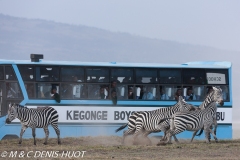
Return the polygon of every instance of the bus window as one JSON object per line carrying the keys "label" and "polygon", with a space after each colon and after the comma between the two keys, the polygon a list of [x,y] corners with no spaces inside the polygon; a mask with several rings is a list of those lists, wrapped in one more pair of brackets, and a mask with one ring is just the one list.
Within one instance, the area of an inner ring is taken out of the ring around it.
{"label": "bus window", "polygon": [[167,100],[178,100],[178,97],[181,96],[182,96],[182,91],[181,87],[176,86],[162,85],[164,86],[159,86],[159,99],[164,101]]}
{"label": "bus window", "polygon": [[51,66],[46,67],[48,66],[41,67],[43,66],[39,67],[36,67],[36,81],[58,81],[59,79],[59,67]]}
{"label": "bus window", "polygon": [[205,89],[204,91],[204,86],[183,86],[183,91],[184,99],[187,101],[203,101],[205,98],[205,93],[204,95]]}
{"label": "bus window", "polygon": [[181,83],[181,69],[160,69],[159,72],[159,83],[165,84],[169,83],[167,84],[177,83],[177,84]]}
{"label": "bus window", "polygon": [[128,99],[135,99],[134,96],[135,96],[134,89],[132,85],[129,85],[128,88]]}
{"label": "bus window", "polygon": [[[116,90],[117,97],[119,100],[124,99],[128,99],[128,85],[118,84],[117,83]],[[112,90],[114,89],[112,88],[111,88]]]}
{"label": "bus window", "polygon": [[109,85],[105,84],[107,85],[99,84],[90,84],[87,86],[88,92],[88,99],[108,99],[109,97]]}
{"label": "bus window", "polygon": [[183,69],[183,83],[186,84],[206,84],[206,77],[205,70],[203,69]]}
{"label": "bus window", "polygon": [[62,83],[61,86],[60,91],[60,95],[62,99],[76,99],[85,98],[83,94],[84,85],[79,83],[72,83],[70,84],[66,83]]}
{"label": "bus window", "polygon": [[13,71],[11,66],[6,66],[5,69],[5,76],[6,80],[16,80],[16,77]]}
{"label": "bus window", "polygon": [[34,79],[34,67],[32,66],[18,66],[20,73],[22,77],[23,81],[33,81]]}
{"label": "bus window", "polygon": [[157,92],[156,87],[157,89],[156,85],[138,85],[135,87],[136,99],[149,100],[153,100],[157,99]]}
{"label": "bus window", "polygon": [[[223,99],[225,101],[230,101],[229,90],[229,86],[218,86],[222,89]],[[205,91],[206,89],[206,93],[205,96],[211,92],[212,90],[213,92],[213,90],[212,86],[206,86]]]}
{"label": "bus window", "polygon": [[136,69],[136,83],[155,83],[159,82],[157,80],[157,69]]}
{"label": "bus window", "polygon": [[133,69],[117,69],[113,68],[115,69],[111,69],[111,81],[114,81],[115,80],[120,83],[125,83],[125,84],[129,83],[133,83]]}
{"label": "bus window", "polygon": [[0,80],[3,80],[4,78],[4,73],[3,66],[0,66]]}
{"label": "bus window", "polygon": [[58,84],[44,83],[38,83],[36,87],[37,87],[37,97],[40,98],[45,98],[50,99],[52,97],[52,93],[51,92],[52,88],[56,88],[58,94],[59,92],[59,86]]}
{"label": "bus window", "polygon": [[84,82],[84,69],[80,67],[62,67],[61,70],[61,77],[62,81],[71,81],[80,82]]}
{"label": "bus window", "polygon": [[7,82],[6,85],[6,97],[9,98],[22,98],[22,97],[18,83],[14,82]]}
{"label": "bus window", "polygon": [[30,99],[35,98],[34,89],[34,84],[32,83],[26,83],[24,84],[28,95],[29,100]]}
{"label": "bus window", "polygon": [[87,68],[86,71],[87,78],[87,82],[97,83],[101,82],[99,83],[105,83],[103,82],[108,83],[109,81],[109,70],[106,68]]}
{"label": "bus window", "polygon": [[220,69],[206,69],[207,84],[217,84],[215,85],[220,84],[226,84],[230,83],[228,81],[228,70]]}
{"label": "bus window", "polygon": [[229,92],[229,87],[227,86],[220,86],[220,87],[222,90],[223,96],[223,100],[226,101],[230,101]]}
{"label": "bus window", "polygon": [[19,66],[19,70],[22,77],[23,81],[33,81],[34,79],[34,67],[32,66]]}

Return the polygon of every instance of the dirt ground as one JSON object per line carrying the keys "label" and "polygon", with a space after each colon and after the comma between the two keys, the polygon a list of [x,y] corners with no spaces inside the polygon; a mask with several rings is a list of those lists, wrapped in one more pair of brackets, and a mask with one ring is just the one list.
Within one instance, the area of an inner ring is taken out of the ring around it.
{"label": "dirt ground", "polygon": [[205,141],[199,141],[195,140],[192,144],[187,140],[180,140],[179,144],[175,143],[166,145],[159,146],[155,145],[159,142],[159,138],[150,138],[152,143],[151,145],[145,145],[145,141],[139,139],[139,145],[132,145],[132,136],[126,139],[126,145],[121,145],[122,137],[114,136],[99,136],[97,137],[90,137],[68,138],[61,139],[62,143],[61,145],[57,145],[57,140],[53,138],[54,139],[49,139],[48,145],[43,145],[44,139],[37,139],[37,144],[35,147],[33,144],[33,139],[24,139],[21,145],[18,144],[18,139],[4,140],[0,141],[0,159],[37,159],[41,160],[46,159],[114,159],[129,159],[133,160],[144,159],[179,160],[225,160],[229,159],[234,160],[240,160],[239,150],[240,152],[240,140],[221,140],[217,143],[213,142],[209,144],[206,144]]}

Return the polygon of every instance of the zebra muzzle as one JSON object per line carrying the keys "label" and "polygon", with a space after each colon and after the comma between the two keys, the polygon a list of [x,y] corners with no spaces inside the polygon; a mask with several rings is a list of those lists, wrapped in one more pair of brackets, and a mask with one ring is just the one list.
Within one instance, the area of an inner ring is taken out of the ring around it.
{"label": "zebra muzzle", "polygon": [[11,122],[8,117],[5,122],[8,124],[12,123]]}

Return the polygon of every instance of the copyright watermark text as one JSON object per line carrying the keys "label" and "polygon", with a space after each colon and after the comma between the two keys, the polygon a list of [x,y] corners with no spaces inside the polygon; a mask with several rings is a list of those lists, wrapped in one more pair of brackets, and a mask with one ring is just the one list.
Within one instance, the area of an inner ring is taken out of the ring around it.
{"label": "copyright watermark text", "polygon": [[0,157],[5,158],[83,158],[86,152],[87,151],[0,151]]}

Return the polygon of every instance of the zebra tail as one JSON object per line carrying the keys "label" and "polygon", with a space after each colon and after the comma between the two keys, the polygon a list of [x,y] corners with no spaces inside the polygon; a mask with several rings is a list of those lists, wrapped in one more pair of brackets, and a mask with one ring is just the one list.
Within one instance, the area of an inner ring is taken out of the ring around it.
{"label": "zebra tail", "polygon": [[199,130],[201,131],[195,136],[199,136],[203,133],[203,129]]}
{"label": "zebra tail", "polygon": [[115,130],[115,132],[117,132],[125,128],[128,124],[127,122],[126,124],[122,125],[122,126]]}

